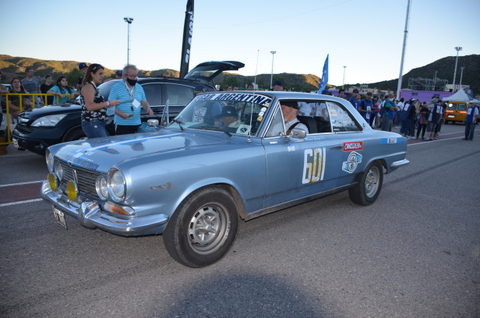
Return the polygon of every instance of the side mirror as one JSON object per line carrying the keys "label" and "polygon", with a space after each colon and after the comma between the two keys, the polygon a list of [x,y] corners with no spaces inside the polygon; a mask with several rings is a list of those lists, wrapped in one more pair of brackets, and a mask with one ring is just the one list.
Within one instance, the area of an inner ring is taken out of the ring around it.
{"label": "side mirror", "polygon": [[157,119],[148,119],[147,122],[147,126],[152,127],[157,127],[159,124],[159,120]]}
{"label": "side mirror", "polygon": [[305,138],[307,134],[304,130],[300,129],[297,129],[293,128],[289,136],[290,137],[296,138],[303,139]]}

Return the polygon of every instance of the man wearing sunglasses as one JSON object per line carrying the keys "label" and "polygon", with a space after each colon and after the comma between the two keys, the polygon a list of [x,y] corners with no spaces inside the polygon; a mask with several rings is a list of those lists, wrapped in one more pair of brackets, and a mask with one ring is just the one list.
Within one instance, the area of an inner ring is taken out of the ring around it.
{"label": "man wearing sunglasses", "polygon": [[135,65],[126,65],[122,72],[123,76],[123,80],[113,86],[108,99],[111,100],[120,100],[120,104],[116,106],[114,121],[116,126],[114,134],[119,135],[136,133],[138,128],[141,124],[141,120],[140,115],[142,106],[150,116],[153,116],[153,112],[146,98],[145,93],[141,85],[137,83],[138,71]]}

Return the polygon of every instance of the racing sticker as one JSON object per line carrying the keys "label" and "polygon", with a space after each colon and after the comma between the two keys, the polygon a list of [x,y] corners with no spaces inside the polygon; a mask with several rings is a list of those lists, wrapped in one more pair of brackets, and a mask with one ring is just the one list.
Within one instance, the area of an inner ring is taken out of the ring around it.
{"label": "racing sticker", "polygon": [[400,143],[402,142],[402,138],[392,137],[390,138],[382,138],[380,143],[383,144],[391,144]]}
{"label": "racing sticker", "polygon": [[352,151],[357,150],[359,151],[364,150],[364,145],[362,141],[357,141],[353,142],[344,142],[343,145],[343,151]]}
{"label": "racing sticker", "polygon": [[304,154],[304,166],[303,171],[302,184],[306,184],[315,182],[323,180],[325,171],[326,152],[325,148],[316,148],[312,149],[305,149]]}
{"label": "racing sticker", "polygon": [[342,170],[349,173],[353,173],[357,168],[359,163],[363,162],[362,161],[362,155],[358,153],[355,150],[348,155],[347,161],[343,162],[342,165]]}

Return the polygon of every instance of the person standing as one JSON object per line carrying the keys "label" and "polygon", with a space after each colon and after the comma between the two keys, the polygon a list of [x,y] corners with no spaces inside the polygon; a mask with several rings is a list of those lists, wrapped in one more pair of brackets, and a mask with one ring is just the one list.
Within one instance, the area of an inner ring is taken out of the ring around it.
{"label": "person standing", "polygon": [[418,127],[416,135],[416,139],[419,139],[420,133],[422,133],[422,140],[425,140],[425,133],[427,125],[429,115],[430,111],[427,106],[425,102],[421,105],[421,107],[419,112]]}
{"label": "person standing", "polygon": [[[52,77],[48,74],[44,76],[45,81],[42,85],[41,83],[40,89],[41,93],[46,94],[47,94],[48,90],[49,90],[54,86],[52,83]],[[47,105],[49,105],[53,104],[53,98],[52,96],[48,96],[47,99]]]}
{"label": "person standing", "polygon": [[432,141],[435,136],[436,127],[439,122],[440,122],[441,118],[441,114],[440,107],[437,103],[438,103],[438,99],[434,97],[435,98],[432,98],[431,102],[428,107],[430,111],[430,113],[428,119],[427,127],[427,131],[429,134],[427,141]]}
{"label": "person standing", "polygon": [[34,94],[41,93],[40,88],[38,81],[34,76],[34,71],[32,67],[27,67],[25,70],[26,74],[26,78],[22,79],[22,83],[23,87],[27,93]]}
{"label": "person standing", "polygon": [[475,127],[477,122],[479,118],[479,110],[476,104],[470,104],[469,108],[467,110],[467,114],[465,130],[465,138],[461,140],[473,140]]}
{"label": "person standing", "polygon": [[123,70],[123,80],[115,84],[112,88],[109,96],[109,100],[118,100],[122,102],[115,107],[115,115],[114,119],[116,126],[115,133],[118,135],[136,133],[138,128],[141,124],[141,119],[140,115],[141,111],[141,105],[149,115],[153,117],[153,112],[146,98],[145,93],[141,85],[137,83],[138,75],[138,71],[135,65],[127,65]]}
{"label": "person standing", "polygon": [[77,81],[76,90],[79,91],[81,90],[82,82],[83,84],[83,79],[87,71],[88,66],[87,65],[86,63],[79,63],[79,65],[78,66],[81,74],[78,79]]}
{"label": "person standing", "polygon": [[348,101],[351,103],[354,108],[358,111],[359,106],[360,102],[357,99],[358,93],[359,93],[358,89],[354,89],[351,96]]}
{"label": "person standing", "polygon": [[118,100],[112,100],[104,101],[103,97],[98,90],[97,85],[101,84],[104,76],[104,69],[102,65],[98,64],[91,64],[88,68],[82,83],[81,95],[80,100],[82,107],[81,115],[82,125],[82,129],[88,138],[104,137],[108,136],[108,134],[105,127],[107,118],[108,118],[106,108],[114,107],[120,103]]}
{"label": "person standing", "polygon": [[272,88],[274,92],[275,91],[283,91],[284,89],[283,82],[281,81],[275,81]]}
{"label": "person standing", "polygon": [[368,92],[366,96],[360,103],[358,111],[359,111],[362,116],[367,122],[371,127],[374,117],[375,113],[373,109],[372,93]]}
{"label": "person standing", "polygon": [[396,110],[397,110],[396,106],[394,102],[394,96],[393,94],[389,94],[387,99],[382,107],[383,108],[382,125],[382,130],[385,131],[391,131],[392,129],[393,119],[395,118]]}
{"label": "person standing", "polygon": [[[20,111],[26,111],[31,110],[32,106],[31,100],[27,97],[23,95],[18,96],[14,95],[10,95],[8,98],[9,104],[8,103],[12,118],[15,119],[20,115]],[[25,94],[27,93],[24,88],[21,81],[18,77],[13,77],[10,83],[11,85],[10,94]]]}

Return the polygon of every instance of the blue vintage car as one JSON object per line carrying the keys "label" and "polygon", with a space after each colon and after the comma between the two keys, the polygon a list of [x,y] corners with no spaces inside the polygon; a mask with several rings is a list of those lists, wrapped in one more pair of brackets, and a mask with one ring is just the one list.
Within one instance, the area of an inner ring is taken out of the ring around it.
{"label": "blue vintage car", "polygon": [[[361,205],[371,205],[380,194],[384,175],[409,162],[406,158],[407,140],[396,133],[373,130],[356,110],[346,101],[335,97],[318,94],[279,92],[232,91],[199,94],[168,126],[145,133],[76,141],[52,146],[48,149],[46,159],[50,174],[42,186],[42,197],[53,205],[54,216],[67,228],[65,214],[75,218],[84,226],[126,236],[162,234],[166,249],[175,260],[189,267],[203,267],[218,261],[229,251],[235,239],[240,219],[247,220],[347,189],[352,201]],[[293,108],[296,112],[309,109],[308,116],[298,116],[299,123],[292,129],[285,129],[284,107]]]}

